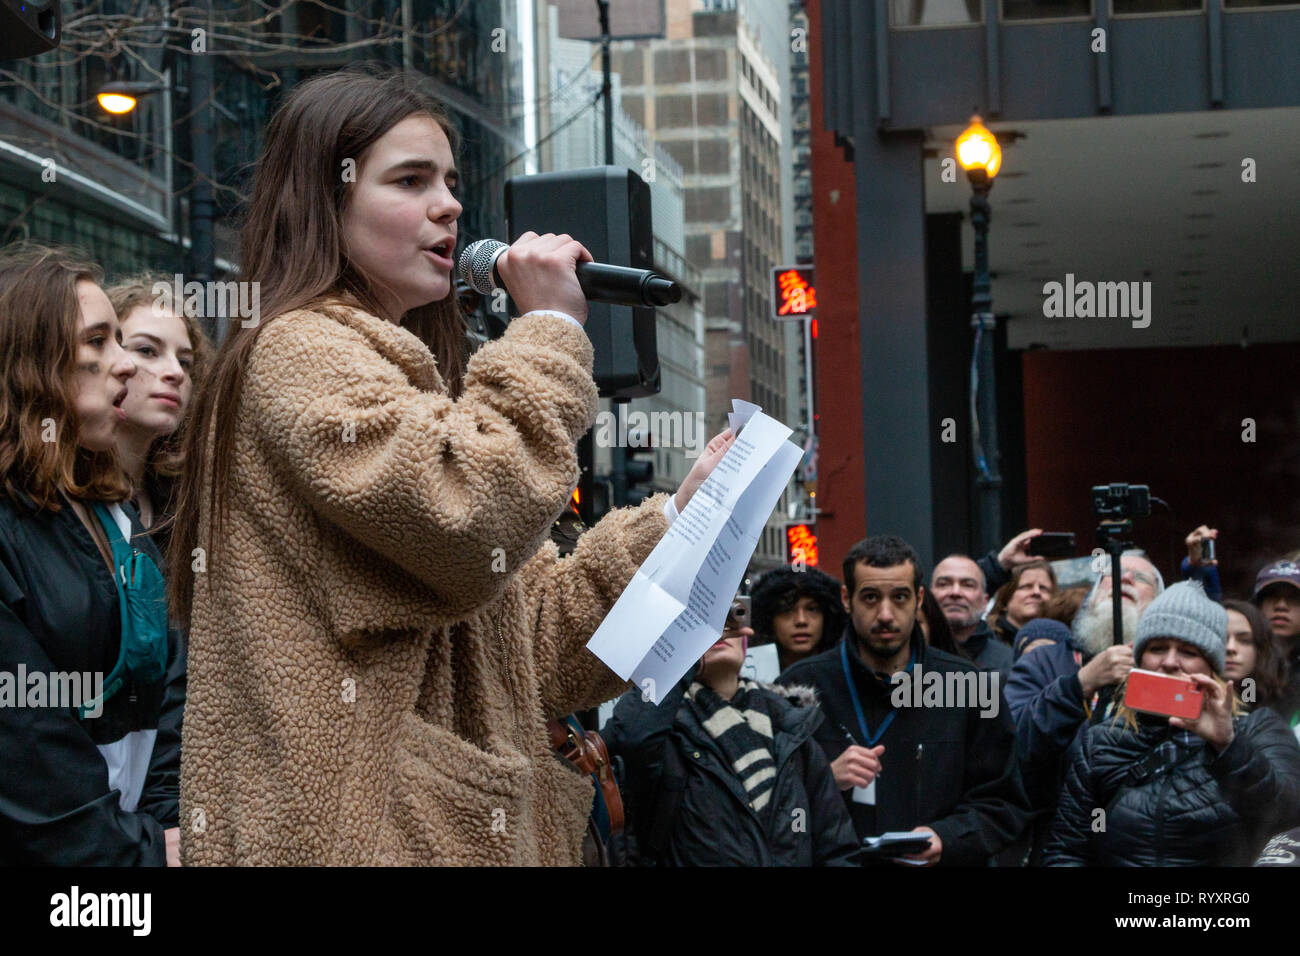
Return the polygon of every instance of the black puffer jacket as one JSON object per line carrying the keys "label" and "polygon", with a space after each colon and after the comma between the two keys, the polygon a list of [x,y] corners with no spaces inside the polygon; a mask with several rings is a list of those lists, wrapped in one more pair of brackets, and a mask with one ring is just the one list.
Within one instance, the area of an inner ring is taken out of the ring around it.
{"label": "black puffer jacket", "polygon": [[[1139,715],[1136,732],[1112,720],[1091,727],[1082,736],[1070,764],[1045,855],[1045,865],[1184,866],[1249,865],[1272,834],[1300,825],[1300,746],[1285,724],[1269,709],[1261,709],[1236,719],[1234,741],[1219,755],[1200,738],[1168,727],[1167,718]],[[1104,820],[1095,813],[1098,807],[1105,810]]]}
{"label": "black puffer jacket", "polygon": [[781,866],[850,865],[859,844],[822,749],[811,737],[823,718],[810,688],[758,685],[771,701],[777,774],[766,827],[750,805],[742,782],[689,706],[681,704],[689,674],[659,707],[643,700],[639,689],[624,694],[602,732],[611,754],[624,760],[623,794],[627,813],[629,862],[639,865],[682,866]]}

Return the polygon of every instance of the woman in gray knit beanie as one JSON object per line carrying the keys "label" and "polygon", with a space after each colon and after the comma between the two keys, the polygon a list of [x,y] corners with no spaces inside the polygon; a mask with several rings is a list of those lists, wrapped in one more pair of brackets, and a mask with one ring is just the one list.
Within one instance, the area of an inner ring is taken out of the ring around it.
{"label": "woman in gray knit beanie", "polygon": [[[1044,858],[1045,865],[1140,865],[1173,866],[1248,865],[1272,834],[1300,825],[1300,745],[1281,719],[1267,708],[1245,714],[1231,682],[1222,680],[1227,632],[1227,611],[1207,598],[1197,582],[1181,582],[1168,588],[1148,605],[1139,621],[1133,650],[1136,667],[1194,681],[1203,696],[1202,714],[1194,720],[1139,713],[1119,704],[1111,717],[1086,729],[1074,752]],[[1115,700],[1122,700],[1124,685],[1119,686]]]}

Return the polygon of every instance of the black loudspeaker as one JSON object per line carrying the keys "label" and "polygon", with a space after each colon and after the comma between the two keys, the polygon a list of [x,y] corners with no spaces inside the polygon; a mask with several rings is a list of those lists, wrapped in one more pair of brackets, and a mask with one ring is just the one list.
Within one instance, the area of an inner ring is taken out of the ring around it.
{"label": "black loudspeaker", "polygon": [[[631,170],[613,165],[585,169],[515,177],[506,182],[505,200],[510,242],[525,232],[568,234],[584,244],[596,262],[645,269],[653,269],[651,202],[649,186]],[[594,349],[593,376],[602,397],[630,399],[659,393],[660,386],[655,309],[589,303],[586,329]]]}
{"label": "black loudspeaker", "polygon": [[0,59],[17,59],[41,54],[59,46],[61,31],[61,14],[58,0],[0,0]]}

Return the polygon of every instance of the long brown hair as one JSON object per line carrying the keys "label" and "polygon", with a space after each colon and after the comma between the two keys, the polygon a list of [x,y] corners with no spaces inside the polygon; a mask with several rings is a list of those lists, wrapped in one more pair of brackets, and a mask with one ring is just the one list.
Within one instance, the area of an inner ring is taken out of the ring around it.
{"label": "long brown hair", "polygon": [[1076,585],[1066,588],[1058,589],[1044,604],[1043,612],[1040,617],[1052,619],[1071,627],[1076,616],[1090,590],[1089,585]]}
{"label": "long brown hair", "polygon": [[[193,353],[191,366],[187,373],[191,383],[191,406],[187,408],[175,431],[152,440],[145,456],[141,487],[153,506],[154,514],[148,531],[162,550],[166,546],[174,521],[175,496],[184,468],[184,442],[186,433],[193,421],[192,404],[213,356],[213,347],[197,320],[173,302],[170,307],[183,324]],[[122,280],[105,290],[120,323],[124,323],[134,310],[139,307],[154,308],[160,304],[160,297],[153,292],[156,285],[173,286],[174,276],[144,273]]]}
{"label": "long brown hair", "polygon": [[[155,285],[164,284],[171,288],[173,277],[160,274],[142,274],[121,280],[105,290],[120,323],[124,323],[137,307],[154,307],[159,298],[153,291]],[[183,439],[187,425],[193,418],[187,413],[176,430],[169,435],[157,437],[151,444],[145,462],[146,482],[156,479],[173,479],[181,476],[184,462]],[[191,396],[196,394],[213,359],[214,349],[200,324],[182,308],[176,308],[174,313],[184,326],[193,351],[193,359],[188,374],[191,384]]]}
{"label": "long brown hair", "polygon": [[[0,249],[0,470],[6,495],[15,505],[24,505],[24,495],[39,509],[60,510],[59,490],[79,499],[119,501],[128,497],[129,489],[113,451],[92,452],[80,446],[75,383],[81,309],[76,288],[79,281],[103,282],[100,267],[70,249],[22,243]],[[52,428],[54,440],[46,442]]]}
{"label": "long brown hair", "polygon": [[[343,298],[375,314],[382,314],[372,288],[345,255],[341,220],[352,193],[351,177],[343,175],[351,163],[359,169],[370,146],[400,121],[415,114],[430,115],[444,131],[455,155],[460,140],[441,104],[422,86],[419,76],[364,65],[316,77],[294,88],[269,123],[241,238],[242,281],[258,283],[261,315],[249,328],[240,323],[231,325],[203,387],[197,392],[183,452],[187,463],[176,506],[176,525],[170,549],[170,605],[178,622],[189,623],[193,587],[192,557],[200,539],[201,489],[207,473],[209,562],[220,543],[243,377],[259,332],[279,316],[331,297]],[[453,286],[446,299],[405,313],[401,324],[423,341],[436,358],[441,376],[453,398],[459,396],[465,359],[465,326],[459,312]]]}
{"label": "long brown hair", "polygon": [[1227,610],[1235,611],[1245,618],[1251,629],[1251,638],[1256,650],[1256,661],[1254,671],[1248,676],[1254,679],[1257,689],[1253,706],[1269,706],[1281,699],[1285,693],[1288,677],[1288,667],[1285,653],[1259,609],[1249,602],[1227,598],[1220,603]]}

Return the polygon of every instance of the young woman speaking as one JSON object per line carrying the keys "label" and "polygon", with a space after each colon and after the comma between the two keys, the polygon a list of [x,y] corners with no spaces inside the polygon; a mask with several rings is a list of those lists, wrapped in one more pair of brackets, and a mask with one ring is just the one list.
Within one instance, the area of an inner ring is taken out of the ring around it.
{"label": "young woman speaking", "polygon": [[[260,283],[261,320],[231,328],[196,406],[172,548],[177,607],[190,621],[189,691],[182,765],[182,859],[187,864],[578,864],[592,784],[549,755],[544,720],[614,697],[623,685],[583,645],[666,529],[672,509],[662,496],[606,516],[564,560],[544,538],[577,481],[575,442],[595,419],[585,302],[573,271],[588,252],[567,236],[524,234],[498,264],[522,316],[464,365],[452,276],[458,214],[453,130],[438,104],[406,76],[347,71],[314,79],[294,89],[269,125],[243,237],[243,279]],[[713,441],[673,499],[680,511],[729,445],[725,433]]]}

